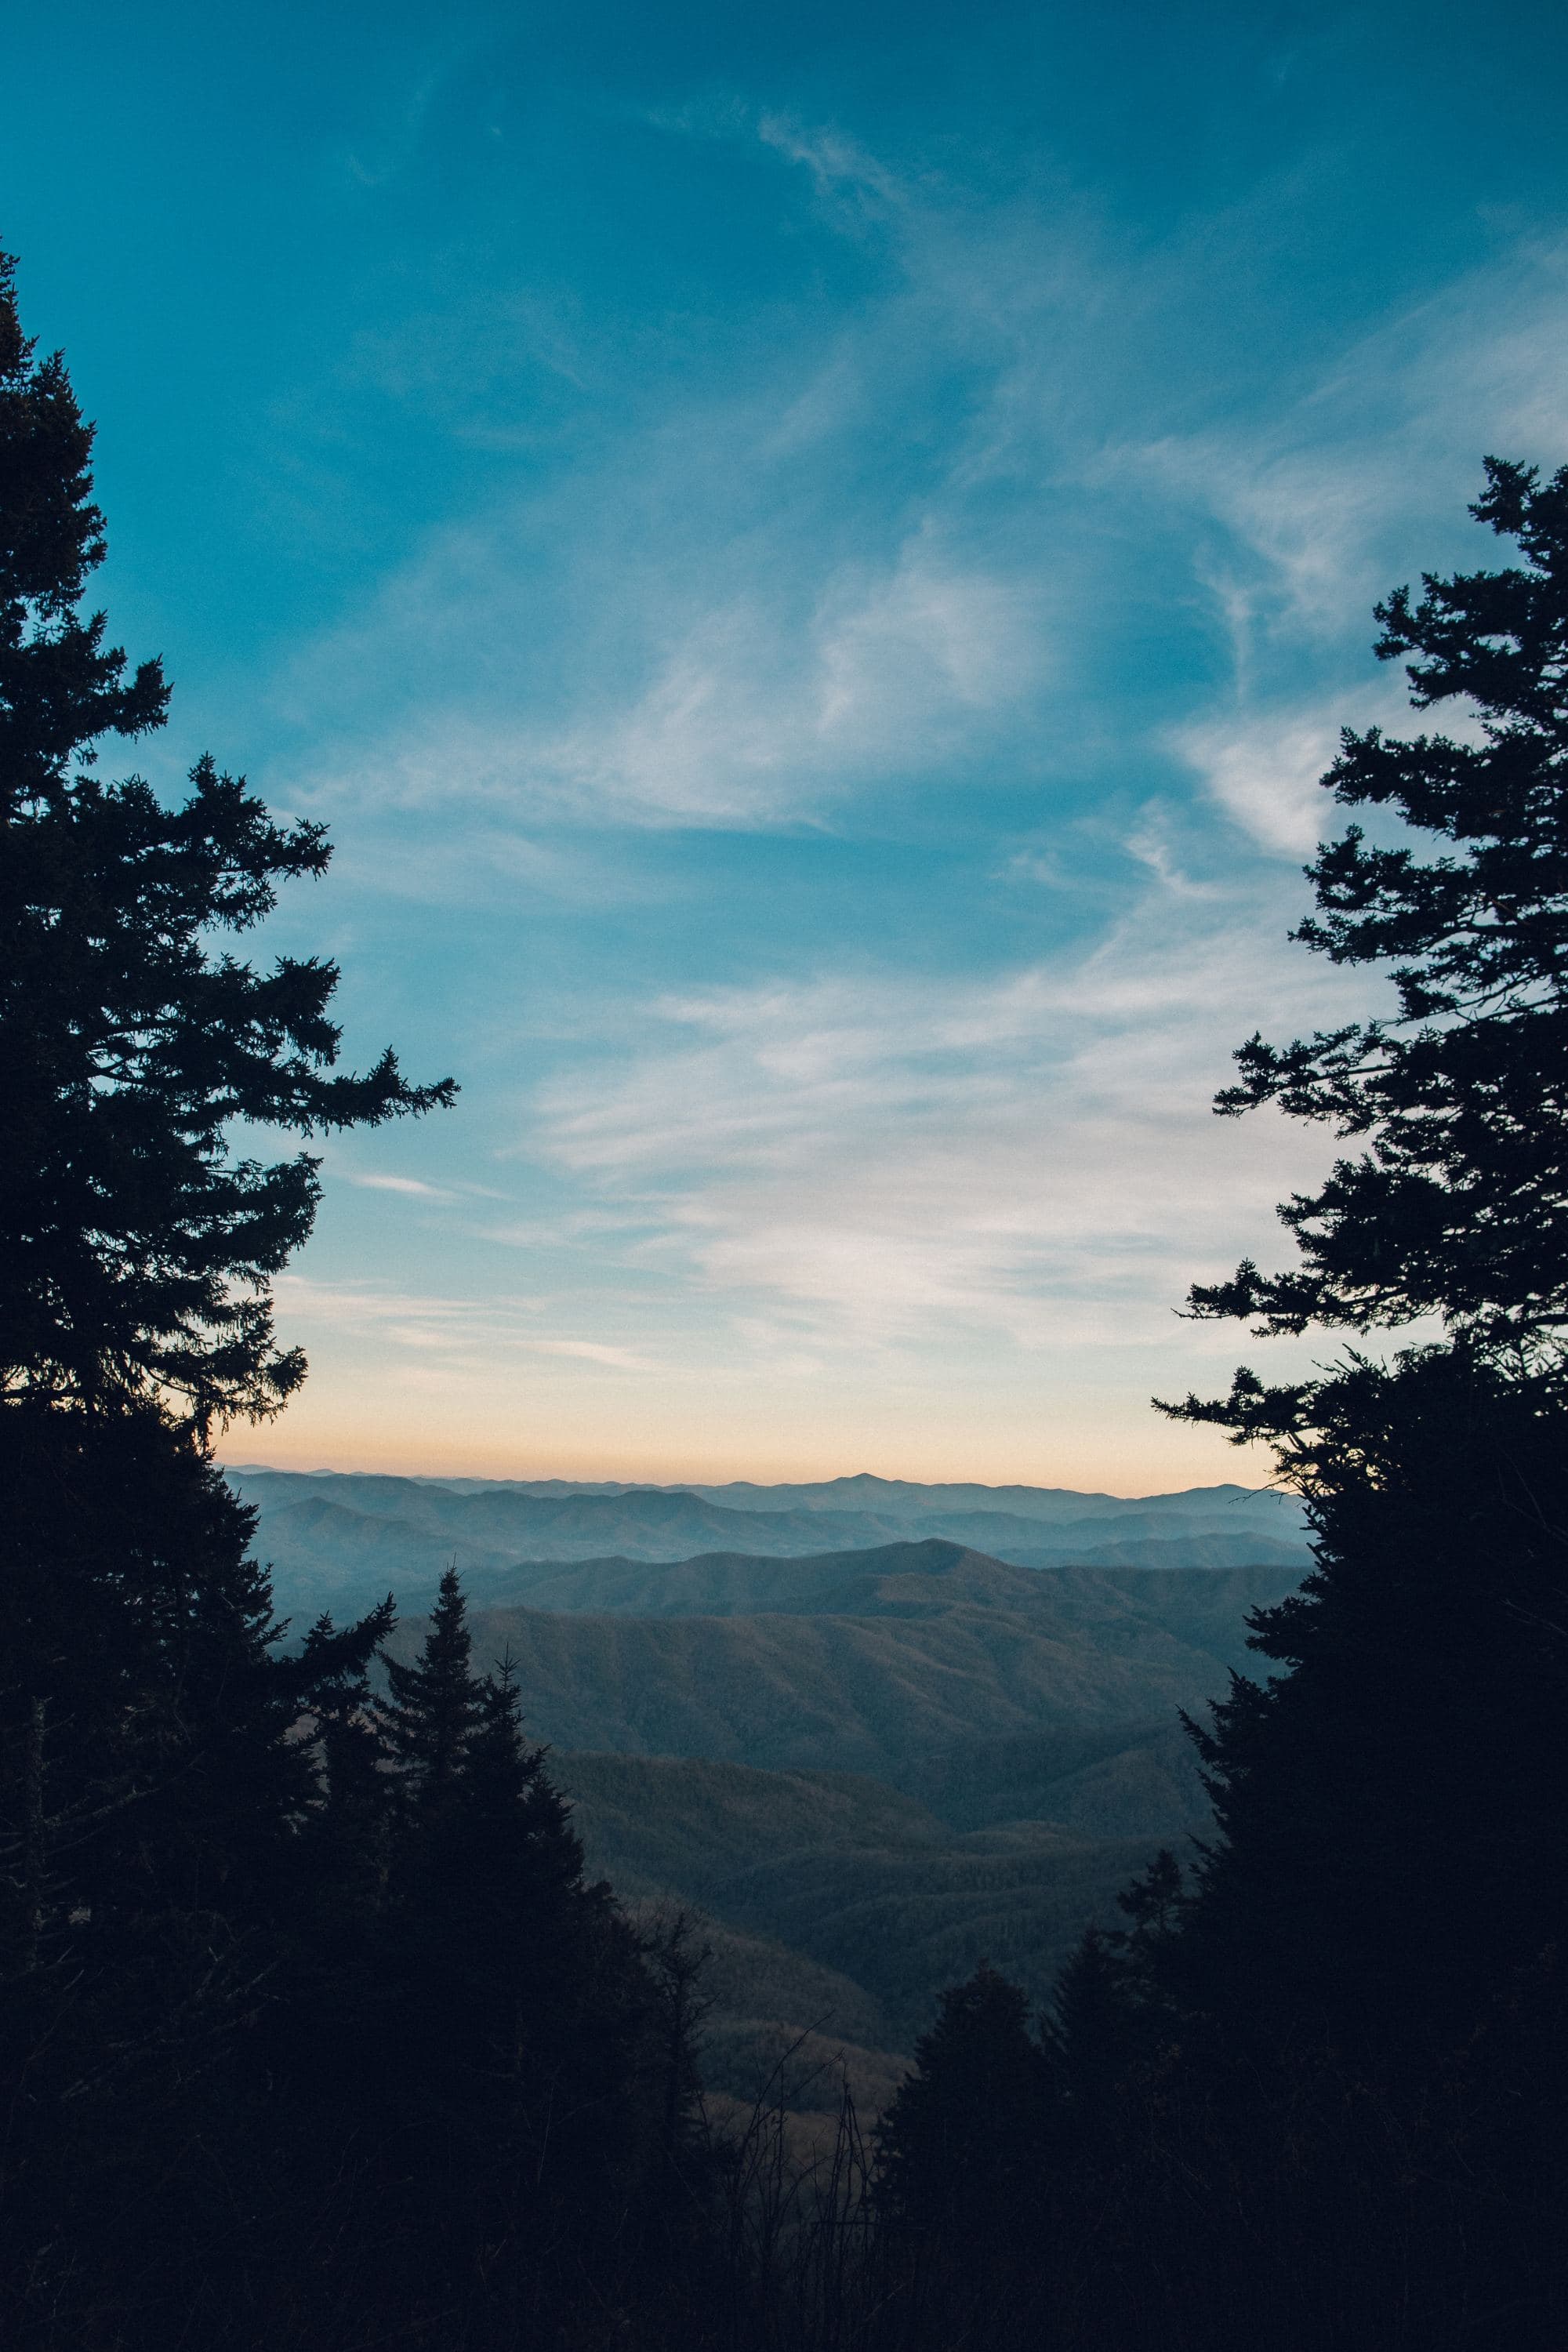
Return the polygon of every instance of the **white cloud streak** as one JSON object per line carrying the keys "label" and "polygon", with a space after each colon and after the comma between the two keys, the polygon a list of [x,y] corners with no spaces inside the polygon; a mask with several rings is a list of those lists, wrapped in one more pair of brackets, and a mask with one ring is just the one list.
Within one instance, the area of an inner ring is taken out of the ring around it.
{"label": "white cloud streak", "polygon": [[[292,683],[299,705],[350,678],[391,725],[316,754],[300,795],[395,828],[401,812],[437,813],[490,845],[564,826],[766,828],[838,819],[861,792],[939,782],[970,788],[1052,772],[1041,747],[1110,736],[1144,750],[1143,814],[1118,838],[1140,871],[1088,950],[951,979],[848,963],[841,949],[780,951],[778,974],[674,992],[649,1014],[611,979],[592,1013],[623,1049],[571,1063],[544,1087],[528,1144],[574,1188],[569,1224],[725,1315],[740,1343],[805,1371],[825,1353],[1002,1343],[1034,1351],[1165,1341],[1188,1282],[1283,1248],[1272,1203],[1322,1166],[1329,1142],[1265,1117],[1220,1125],[1205,1110],[1235,1042],[1256,1026],[1286,1035],[1361,1009],[1356,985],[1282,943],[1302,898],[1275,862],[1305,857],[1336,814],[1316,788],[1342,726],[1407,718],[1397,676],[1367,682],[1368,606],[1420,562],[1489,560],[1458,517],[1489,446],[1556,462],[1568,454],[1561,358],[1568,306],[1563,254],[1522,248],[1367,336],[1263,415],[1228,415],[1221,386],[1172,392],[1149,320],[1180,304],[1191,260],[1118,260],[1082,225],[1018,205],[985,213],[904,184],[845,139],[731,111],[691,134],[753,137],[809,176],[827,220],[894,259],[884,290],[767,376],[640,426],[560,492],[445,533]],[[529,1335],[489,1305],[428,1310],[376,1300],[354,1307],[408,1351],[531,1351],[628,1368],[640,1360],[611,1338]],[[895,492],[867,493],[889,415],[930,430]],[[1069,889],[1055,842],[1041,836],[1004,867]],[[1236,1333],[1196,1330],[1186,1345],[1232,1354]],[[493,1238],[526,1247],[543,1228],[525,1219]]]}
{"label": "white cloud streak", "polygon": [[656,1372],[658,1363],[639,1350],[604,1340],[539,1331],[536,1321],[552,1304],[546,1298],[426,1295],[369,1283],[333,1283],[286,1273],[274,1285],[279,1318],[289,1331],[310,1346],[327,1339],[373,1342],[378,1351],[422,1379],[430,1369],[457,1381],[489,1378],[509,1360],[552,1357],[623,1371]]}
{"label": "white cloud streak", "polygon": [[1159,1338],[1193,1277],[1225,1269],[1245,1247],[1279,1248],[1271,1204],[1324,1160],[1325,1150],[1266,1115],[1237,1126],[1211,1119],[1206,1097],[1227,1073],[1226,1049],[1260,1017],[1287,1025],[1342,1013],[1350,994],[1340,977],[1258,948],[1257,905],[1223,909],[1159,892],[1091,953],[988,978],[948,982],[884,974],[791,981],[668,1001],[658,1008],[665,1034],[608,1072],[599,1066],[555,1081],[543,1100],[549,1146],[562,1166],[657,1236],[643,1253],[680,1259],[709,1291],[815,1345],[900,1348],[985,1330],[1028,1349]]}
{"label": "white cloud streak", "polygon": [[[1375,331],[1267,416],[1163,433],[1142,429],[1170,402],[1152,352],[1129,358],[1121,320],[1179,304],[1185,257],[1156,266],[1114,257],[1086,226],[1015,205],[984,211],[906,184],[842,136],[730,112],[724,118],[809,174],[828,220],[850,236],[877,232],[892,270],[888,289],[814,350],[782,352],[773,380],[659,417],[550,497],[440,532],[374,607],[300,665],[288,692],[301,717],[321,699],[398,715],[309,755],[300,797],[374,816],[460,805],[491,864],[512,837],[518,879],[548,891],[558,886],[539,833],[555,825],[770,827],[825,816],[868,786],[992,777],[1031,761],[1078,696],[1073,646],[1118,600],[1117,543],[1185,531],[1184,575],[1167,578],[1162,627],[1227,645],[1234,667],[1219,709],[1189,710],[1184,753],[1262,848],[1296,855],[1310,845],[1301,782],[1325,723],[1305,706],[1303,663],[1362,696],[1371,600],[1455,528],[1485,446],[1568,456],[1568,406],[1559,361],[1568,324],[1568,268],[1561,252],[1524,248]],[[889,415],[919,414],[944,373],[966,383],[889,511],[858,484]],[[560,626],[582,642],[552,677],[545,654]],[[542,606],[539,566],[543,547],[555,573]]]}

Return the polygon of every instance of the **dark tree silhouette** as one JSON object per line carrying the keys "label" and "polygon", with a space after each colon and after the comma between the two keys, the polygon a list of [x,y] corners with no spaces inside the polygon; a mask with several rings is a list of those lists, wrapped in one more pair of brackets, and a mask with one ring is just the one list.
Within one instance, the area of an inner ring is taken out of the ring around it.
{"label": "dark tree silhouette", "polygon": [[1267,1102],[1367,1143],[1358,1157],[1341,1159],[1318,1193],[1293,1198],[1279,1212],[1301,1252],[1301,1265],[1270,1277],[1246,1263],[1227,1283],[1194,1288],[1194,1313],[1258,1319],[1264,1331],[1300,1332],[1313,1324],[1363,1330],[1436,1314],[1457,1333],[1528,1344],[1568,1323],[1568,467],[1542,484],[1535,468],[1488,459],[1488,487],[1471,512],[1520,546],[1521,566],[1426,580],[1419,603],[1402,588],[1378,607],[1380,658],[1405,657],[1415,705],[1469,704],[1479,740],[1345,732],[1341,755],[1322,781],[1342,805],[1391,808],[1407,825],[1446,845],[1437,856],[1406,845],[1373,847],[1358,826],[1321,850],[1309,872],[1321,909],[1294,936],[1337,963],[1391,967],[1399,1013],[1274,1048],[1256,1035],[1237,1055],[1242,1079],[1216,1100],[1226,1115]]}
{"label": "dark tree silhouette", "polygon": [[1408,653],[1415,701],[1469,700],[1479,740],[1350,735],[1323,783],[1344,803],[1387,804],[1444,849],[1373,848],[1354,827],[1309,868],[1321,910],[1296,936],[1337,961],[1392,966],[1400,1016],[1272,1049],[1255,1037],[1238,1055],[1244,1083],[1218,1097],[1225,1113],[1265,1101],[1367,1140],[1317,1194],[1281,1211],[1304,1255],[1301,1269],[1267,1279],[1245,1265],[1231,1282],[1193,1291],[1194,1311],[1294,1332],[1310,1322],[1369,1328],[1436,1314],[1450,1335],[1382,1366],[1355,1355],[1304,1381],[1268,1386],[1244,1367],[1226,1397],[1165,1409],[1274,1444],[1283,1475],[1307,1495],[1320,1563],[1301,1595],[1254,1620],[1254,1648],[1286,1671],[1266,1685],[1240,1679],[1200,1742],[1224,1836],[1204,1863],[1182,1965],[1203,1960],[1234,2027],[1271,2011],[1270,2033],[1328,2029],[1362,2050],[1430,2032],[1462,2035],[1491,1992],[1562,1937],[1568,1794],[1556,1725],[1568,1684],[1561,1592],[1568,1565],[1568,1370],[1560,1338],[1568,1283],[1568,469],[1543,484],[1533,469],[1492,460],[1476,517],[1521,543],[1521,568],[1426,580],[1419,604],[1402,589],[1379,608],[1384,657]]}
{"label": "dark tree silhouette", "polygon": [[0,1394],[96,1404],[124,1396],[159,1398],[205,1430],[215,1419],[274,1412],[304,1376],[302,1356],[274,1342],[268,1281],[310,1233],[318,1197],[317,1161],[308,1153],[268,1164],[235,1153],[233,1129],[275,1127],[305,1136],[426,1109],[452,1099],[452,1082],[411,1087],[389,1051],[362,1077],[333,1073],[341,1034],[327,1014],[339,973],[329,961],[283,957],[264,972],[207,945],[214,931],[244,932],[272,909],[279,880],[321,873],[331,854],[321,825],[276,826],[257,797],[204,756],[192,772],[192,797],[170,809],[139,779],[107,784],[94,772],[98,741],[162,727],[169,695],[156,660],[128,673],[124,653],[104,646],[105,616],[78,613],[88,577],[104,555],[103,520],[91,501],[90,440],[59,357],[40,361],[17,323],[11,263],[0,259],[0,1098],[6,1104],[7,1144],[0,1172]]}
{"label": "dark tree silhouette", "polygon": [[[1306,1496],[1318,1566],[1297,1596],[1253,1617],[1252,1646],[1278,1671],[1266,1681],[1238,1677],[1197,1740],[1218,1822],[1173,1925],[1144,1934],[1144,2008],[1165,2009],[1170,2062],[1143,2105],[1126,2231],[1157,2246],[1191,2180],[1203,2182],[1205,2215],[1235,2217],[1186,2240],[1205,2295],[1228,2281],[1230,2340],[1415,2343],[1551,2342],[1568,2323],[1568,2274],[1561,2260],[1568,2163],[1559,2123],[1568,2080],[1568,477],[1492,461],[1475,516],[1521,544],[1519,568],[1433,579],[1380,606],[1382,656],[1407,656],[1415,702],[1468,701],[1474,737],[1350,735],[1324,782],[1344,804],[1391,808],[1412,837],[1376,847],[1354,826],[1310,867],[1320,912],[1296,936],[1336,961],[1387,968],[1397,1012],[1279,1049],[1251,1039],[1222,1113],[1268,1102],[1360,1142],[1318,1191],[1281,1208],[1302,1262],[1275,1276],[1250,1265],[1190,1295],[1194,1314],[1257,1320],[1259,1332],[1390,1329],[1431,1316],[1446,1334],[1381,1362],[1353,1352],[1303,1380],[1269,1385],[1243,1367],[1226,1396],[1163,1409],[1273,1446],[1280,1476]],[[1286,2326],[1286,2282],[1307,2274],[1318,2284]]]}
{"label": "dark tree silhouette", "polygon": [[459,1577],[454,1565],[444,1571],[427,1633],[414,1664],[387,1660],[391,1703],[385,1719],[391,1750],[404,1769],[405,1790],[420,1812],[437,1813],[454,1794],[477,1728],[485,1713],[483,1692],[472,1671],[472,1645]]}
{"label": "dark tree silhouette", "polygon": [[900,2085],[878,2131],[874,2200],[909,2324],[908,2342],[920,2346],[976,2342],[1019,2347],[1038,2341],[1037,2317],[1052,2260],[1040,2200],[1041,2173],[1051,2136],[1053,2083],[1046,2057],[1030,2031],[1026,1995],[984,1961],[965,1983],[942,1994],[936,2023],[916,2042],[916,2067]]}
{"label": "dark tree silhouette", "polygon": [[921,2231],[953,2226],[963,2231],[987,2229],[1029,2191],[1042,2152],[1047,2108],[1047,2074],[1039,2047],[1030,2032],[1026,1995],[984,1962],[965,1983],[943,1994],[937,2021],[916,2043],[916,2068],[900,2087],[883,2122],[879,2143],[880,2191],[885,2203]]}

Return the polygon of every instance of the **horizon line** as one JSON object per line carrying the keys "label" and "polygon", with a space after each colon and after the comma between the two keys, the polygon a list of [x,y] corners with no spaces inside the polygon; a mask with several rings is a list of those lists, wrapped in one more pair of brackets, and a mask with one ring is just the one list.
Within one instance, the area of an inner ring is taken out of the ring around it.
{"label": "horizon line", "polygon": [[1247,1495],[1289,1491],[1268,1481],[1254,1487],[1238,1479],[1201,1482],[1185,1486],[1133,1491],[1045,1484],[1022,1478],[1000,1482],[960,1477],[922,1480],[890,1476],[867,1470],[823,1477],[658,1479],[618,1476],[612,1473],[572,1475],[548,1472],[509,1475],[456,1471],[436,1472],[414,1469],[344,1468],[333,1464],[300,1465],[217,1458],[222,1470],[238,1475],[273,1475],[314,1477],[401,1477],[416,1483],[516,1486],[617,1486],[627,1490],[667,1493],[745,1486],[763,1493],[784,1487],[817,1487],[868,1482],[879,1486],[919,1488],[969,1487],[995,1495],[1015,1491],[1126,1501],[1152,1500],[1169,1496],[1220,1491],[1227,1487]]}

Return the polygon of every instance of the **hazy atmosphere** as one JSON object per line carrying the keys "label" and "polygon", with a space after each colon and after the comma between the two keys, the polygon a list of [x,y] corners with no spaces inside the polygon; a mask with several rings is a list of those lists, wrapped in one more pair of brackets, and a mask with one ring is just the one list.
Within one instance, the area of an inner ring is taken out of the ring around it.
{"label": "hazy atmosphere", "polygon": [[1399,579],[1489,559],[1465,511],[1488,448],[1559,463],[1568,424],[1559,12],[1414,8],[503,8],[58,9],[9,21],[5,229],[42,348],[65,345],[97,446],[113,641],[164,656],[174,719],[133,756],[162,789],[209,748],[284,814],[324,818],[338,847],[330,876],[286,893],[274,938],[342,957],[346,1048],[459,1079],[453,1112],[329,1145],[317,1234],[278,1286],[280,1329],[310,1355],[311,1381],[277,1424],[231,1440],[232,1459],[517,1476],[811,1479],[850,1471],[1142,1492],[1267,1474],[1267,1462],[1150,1413],[1149,1394],[1224,1387],[1238,1351],[1274,1370],[1314,1352],[1176,1320],[1187,1284],[1280,1252],[1271,1203],[1327,1164],[1321,1138],[1208,1112],[1233,1045],[1382,1000],[1288,945],[1337,726],[1405,715],[1402,677],[1373,662],[1371,603]]}

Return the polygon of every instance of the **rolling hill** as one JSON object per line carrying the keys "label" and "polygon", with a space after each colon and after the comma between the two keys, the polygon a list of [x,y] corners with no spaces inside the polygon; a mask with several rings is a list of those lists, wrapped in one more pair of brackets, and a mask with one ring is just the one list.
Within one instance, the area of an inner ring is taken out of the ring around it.
{"label": "rolling hill", "polygon": [[[1057,1971],[1089,1920],[1114,1917],[1116,1890],[1154,1853],[1162,1832],[1138,1827],[1138,1801],[1124,1780],[1119,1829],[1106,1835],[1047,1817],[968,1829],[872,1780],[844,1774],[767,1770],[706,1760],[570,1753],[554,1760],[593,1865],[626,1894],[691,1906],[730,1957],[718,1986],[726,2088],[742,2095],[761,2049],[775,2046],[778,2028],[842,2037],[864,2050],[905,2051],[928,2021],[939,1992],[987,1957],[1044,2002]],[[1059,1782],[1062,1812],[1083,1809],[1069,1772]],[[1180,1811],[1182,1824],[1204,1819],[1200,1790]],[[1055,1791],[1040,1783],[1031,1793],[1052,1806]],[[1124,1752],[1115,1748],[1097,1769],[1115,1768]]]}
{"label": "rolling hill", "polygon": [[468,1481],[232,1469],[231,1483],[258,1511],[258,1550],[271,1563],[280,1607],[302,1614],[364,1609],[391,1588],[406,1608],[426,1606],[443,1569],[454,1557],[472,1590],[494,1580],[494,1599],[524,1597],[527,1568],[680,1561],[714,1553],[791,1559],[934,1538],[1026,1567],[1072,1565],[1218,1569],[1307,1564],[1298,1506],[1274,1491],[1223,1486],[1138,1500],[1023,1488],[930,1487],[859,1476],[810,1486],[691,1489]]}
{"label": "rolling hill", "polygon": [[[688,1563],[681,1608],[662,1612],[480,1605],[472,1616],[479,1655],[512,1654],[534,1734],[555,1747],[870,1774],[898,1787],[904,1769],[955,1745],[1057,1727],[1140,1722],[1197,1704],[1224,1686],[1226,1667],[1240,1656],[1244,1609],[1278,1597],[1296,1580],[1289,1571],[1026,1570],[935,1541],[784,1564],[731,1558]],[[406,1622],[393,1638],[394,1653],[413,1648],[419,1627]],[[701,1605],[717,1585],[727,1612]],[[779,1606],[781,1580],[797,1588]]]}
{"label": "rolling hill", "polygon": [[[840,2037],[868,2098],[928,2021],[940,1990],[988,1957],[1042,2000],[1085,1923],[1114,1916],[1115,1892],[1156,1850],[1207,1822],[1207,1801],[1173,1711],[1218,1693],[1245,1654],[1245,1611],[1291,1589],[1295,1570],[1024,1570],[951,1544],[927,1540],[797,1559],[717,1554],[674,1565],[593,1561],[540,1575],[527,1603],[477,1607],[471,1619],[479,1658],[512,1657],[533,1733],[554,1746],[553,1771],[574,1799],[592,1865],[634,1901],[694,1907],[721,1956],[708,2065],[715,2086],[743,2098],[795,2035]],[[410,1622],[392,1645],[407,1655],[421,1632]]]}
{"label": "rolling hill", "polygon": [[987,1957],[1040,2000],[1088,1920],[1113,1918],[1115,1892],[1163,1842],[1178,1843],[1209,1818],[1194,1758],[1175,1717],[1223,1690],[1229,1669],[1247,1664],[1246,1612],[1292,1590],[1309,1565],[1298,1514],[1284,1497],[1230,1486],[1142,1499],[849,1479],[783,1488],[659,1488],[236,1472],[286,1611],[347,1616],[394,1589],[406,1612],[389,1646],[412,1655],[438,1574],[454,1559],[463,1573],[479,1661],[511,1655],[533,1736],[549,1744],[593,1865],[637,1908],[692,1910],[711,1952],[705,2063],[710,2087],[745,2101],[768,2081],[783,2054],[806,2106],[832,2082],[836,2050],[868,2109],[883,2103],[942,1989]]}

